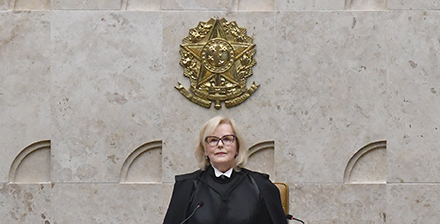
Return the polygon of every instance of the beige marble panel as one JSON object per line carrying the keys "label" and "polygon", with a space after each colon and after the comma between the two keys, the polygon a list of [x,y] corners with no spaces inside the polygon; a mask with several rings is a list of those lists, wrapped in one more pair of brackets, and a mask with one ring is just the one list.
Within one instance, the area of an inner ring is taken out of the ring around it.
{"label": "beige marble panel", "polygon": [[20,10],[50,10],[51,4],[50,6],[51,1],[49,0],[15,0],[14,9],[15,10],[19,11]]}
{"label": "beige marble panel", "polygon": [[345,3],[345,7],[346,9],[355,10],[383,10],[387,9],[387,0],[346,0]]}
{"label": "beige marble panel", "polygon": [[102,181],[119,182],[119,175],[123,162],[133,150],[147,142],[162,138],[159,94],[162,76],[161,23],[161,13],[131,12],[53,11],[52,16],[52,38],[54,55],[52,59],[53,87],[53,137],[52,146],[53,180],[64,182]]}
{"label": "beige marble panel", "polygon": [[162,9],[165,10],[176,10],[180,11],[189,10],[202,10],[200,11],[209,10],[233,11],[237,9],[237,0],[216,0],[212,1],[200,0],[163,0],[162,3]]}
{"label": "beige marble panel", "polygon": [[387,223],[419,223],[436,224],[440,218],[440,201],[438,200],[440,197],[440,184],[391,184],[387,186]]}
{"label": "beige marble panel", "polygon": [[172,185],[140,184],[133,185],[131,184],[55,184],[52,190],[50,207],[52,212],[47,215],[50,219],[50,223],[94,223],[98,224],[113,223],[140,223],[153,224],[162,223],[171,195]]}
{"label": "beige marble panel", "polygon": [[283,10],[281,11],[290,10],[340,10],[344,9],[344,0],[312,0],[314,1],[306,0],[274,0],[274,9],[277,10]]}
{"label": "beige marble panel", "polygon": [[121,8],[121,4],[123,0],[51,0],[51,9],[60,10],[120,10]]}
{"label": "beige marble panel", "polygon": [[47,184],[24,185],[10,184],[0,184],[0,209],[1,223],[15,224],[22,223],[53,223],[49,215],[52,213],[51,208],[51,191],[52,193],[51,185]]}
{"label": "beige marble panel", "polygon": [[274,0],[239,0],[238,3],[238,10],[241,11],[272,11],[274,8]]}
{"label": "beige marble panel", "polygon": [[389,102],[388,109],[390,115],[389,122],[390,138],[388,151],[389,173],[388,182],[440,182],[440,163],[440,152],[437,148],[440,144],[440,118],[438,114],[440,107],[440,77],[439,73],[440,49],[440,39],[437,31],[440,27],[440,11],[401,11],[391,13],[389,22],[388,47],[389,76],[388,81]]}
{"label": "beige marble panel", "polygon": [[0,65],[0,112],[1,116],[0,121],[0,148],[1,152],[0,161],[0,182],[6,182],[10,166],[17,155],[27,146],[35,142],[51,138],[50,114],[50,94],[51,89],[50,84],[50,24],[50,15],[44,12],[22,12],[14,13],[10,12],[0,12]]}
{"label": "beige marble panel", "polygon": [[388,0],[387,2],[388,8],[393,10],[398,9],[405,9],[424,10],[435,10],[440,9],[440,0],[423,1],[405,0]]}
{"label": "beige marble panel", "polygon": [[276,149],[281,151],[277,158],[277,176],[282,180],[294,180],[300,182],[342,182],[345,167],[352,155],[366,144],[386,138],[386,122],[387,113],[385,106],[387,98],[386,91],[386,29],[384,21],[387,17],[387,12],[336,12],[325,11],[321,12],[279,12],[275,18],[277,26],[274,40],[277,44],[275,52],[275,68],[271,83],[265,87],[271,91],[270,102],[275,107],[271,118],[277,127],[276,132],[271,133],[276,142]]}
{"label": "beige marble panel", "polygon": [[[352,185],[330,184],[289,184],[290,192],[290,204],[289,209],[291,214],[309,224],[353,223],[360,224],[369,224],[388,223],[386,211],[387,207],[386,185],[382,184],[356,184]],[[400,223],[398,222],[390,222],[393,223]]]}
{"label": "beige marble panel", "polygon": [[162,0],[147,0],[149,1],[143,0],[122,0],[122,9],[128,10],[131,11],[143,11],[160,10],[161,8]]}
{"label": "beige marble panel", "polygon": [[23,184],[18,185],[0,184],[0,208],[1,222],[13,224],[18,223],[101,223],[141,223],[154,224],[161,223],[165,214],[171,195],[172,185],[140,184],[135,185],[129,184],[62,184],[59,183],[55,184],[37,184],[33,185]]}
{"label": "beige marble panel", "polygon": [[200,130],[205,122],[213,116],[220,114],[232,117],[238,122],[245,135],[248,145],[253,145],[264,140],[268,140],[266,130],[267,126],[259,125],[270,111],[269,107],[260,107],[265,101],[261,97],[262,90],[258,89],[251,97],[238,107],[228,109],[223,106],[220,110],[204,108],[192,103],[179,93],[174,87],[180,81],[188,90],[189,86],[189,80],[183,76],[183,69],[179,64],[180,59],[179,46],[184,38],[188,35],[189,29],[196,27],[201,20],[205,22],[214,17],[224,18],[229,21],[236,21],[239,27],[247,28],[247,35],[255,37],[254,42],[257,46],[256,60],[257,64],[254,68],[254,75],[248,79],[247,87],[254,81],[258,84],[270,79],[268,74],[263,73],[266,69],[273,70],[273,44],[272,40],[273,24],[273,13],[256,12],[252,13],[228,14],[221,12],[178,13],[164,13],[164,56],[164,67],[165,71],[164,80],[164,90],[161,95],[161,100],[165,106],[162,111],[163,115],[163,131],[164,135],[163,162],[164,169],[163,173],[165,182],[174,182],[174,175],[185,172],[190,172],[198,167],[194,157],[194,150],[197,144],[197,138]]}
{"label": "beige marble panel", "polygon": [[268,174],[269,175],[271,180],[274,180],[275,175],[274,174],[274,147],[274,142],[272,141],[265,141],[267,142],[262,142],[253,146],[250,147],[249,152],[250,155],[247,162],[246,167],[247,168],[256,171]]}
{"label": "beige marble panel", "polygon": [[0,0],[0,10],[8,10],[8,4],[9,6],[8,2],[10,1],[6,0]]}

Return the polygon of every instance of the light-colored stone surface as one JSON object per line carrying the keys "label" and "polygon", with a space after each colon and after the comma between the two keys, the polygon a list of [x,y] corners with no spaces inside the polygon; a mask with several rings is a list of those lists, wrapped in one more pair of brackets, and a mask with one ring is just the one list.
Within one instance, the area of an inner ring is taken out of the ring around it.
{"label": "light-colored stone surface", "polygon": [[0,204],[2,208],[0,211],[2,223],[112,223],[141,223],[154,224],[161,223],[170,198],[172,185],[144,184],[77,184],[38,184],[30,185],[4,184],[0,185]]}
{"label": "light-colored stone surface", "polygon": [[[199,131],[206,120],[218,114],[233,117],[240,126],[249,146],[271,141],[274,148],[264,150],[251,157],[250,167],[271,174],[272,180],[290,184],[290,212],[308,223],[435,223],[440,217],[438,201],[439,165],[440,92],[439,55],[440,50],[438,1],[387,1],[389,10],[383,10],[384,1],[372,0],[350,1],[352,10],[346,8],[347,1],[256,1],[238,0],[216,1],[129,1],[52,1],[50,6],[33,1],[22,0],[0,2],[0,207],[1,223],[161,223],[170,198],[175,175],[197,169],[194,153]],[[262,86],[247,100],[235,108],[206,109],[191,103],[174,88],[179,81],[188,89],[189,83],[180,64],[179,46],[191,29],[213,17],[224,18],[246,29],[256,45],[254,73],[247,81],[248,88],[253,81]],[[18,169],[18,181],[32,184],[13,184],[8,177],[12,163],[29,145],[46,140],[50,141],[50,149],[28,157]],[[367,145],[379,141],[387,142],[385,147],[364,155],[353,168],[351,179],[344,179],[344,171],[356,152]],[[155,149],[133,156],[143,146],[154,141]],[[35,184],[43,179],[52,184]],[[120,178],[124,171],[126,175],[124,182]]]}
{"label": "light-colored stone surface", "polygon": [[49,0],[17,0],[13,1],[10,1],[11,3],[14,2],[14,8],[12,8],[16,11],[25,10],[37,10],[41,11],[48,10],[51,8],[51,4],[50,6],[51,1]]}
{"label": "light-colored stone surface", "polygon": [[122,0],[51,0],[51,9],[60,10],[120,10],[122,5]]}
{"label": "light-colored stone surface", "polygon": [[248,169],[268,174],[270,179],[274,181],[275,179],[274,169],[275,165],[275,161],[274,156],[275,146],[273,141],[265,141],[267,142],[262,142],[258,144],[251,146],[249,152],[250,155],[247,162],[246,167]]}
{"label": "light-colored stone surface", "polygon": [[9,0],[0,0],[0,10],[8,10],[8,9],[9,3],[8,5]]}
{"label": "light-colored stone surface", "polygon": [[10,169],[9,174],[9,182],[20,183],[51,183],[51,162],[50,141],[43,141],[45,142],[36,143],[31,146],[23,150],[15,159]]}
{"label": "light-colored stone surface", "polygon": [[43,12],[18,13],[6,12],[0,12],[0,41],[1,45],[0,58],[0,124],[0,149],[1,153],[0,160],[0,182],[8,182],[8,177],[9,169],[15,157],[26,147],[35,142],[51,138],[51,122],[50,101],[51,103],[50,66],[51,45],[50,38],[50,15]]}
{"label": "light-colored stone surface", "polygon": [[386,28],[383,22],[387,17],[387,13],[379,12],[279,12],[276,18],[277,27],[274,38],[276,43],[283,43],[276,46],[274,75],[272,82],[264,87],[269,91],[267,100],[274,108],[274,113],[271,117],[277,125],[277,131],[272,133],[278,148],[283,149],[277,170],[279,179],[294,179],[300,182],[342,182],[344,169],[352,155],[363,146],[384,137],[386,133],[386,111],[384,107],[386,103]]}
{"label": "light-colored stone surface", "polygon": [[119,174],[123,161],[131,152],[144,143],[161,138],[161,116],[159,96],[161,79],[161,39],[161,13],[129,12],[121,12],[57,11],[52,13],[52,37],[54,51],[59,53],[53,55],[52,62],[53,87],[52,91],[53,95],[52,103],[54,132],[53,137],[53,180],[62,182],[119,181]]}
{"label": "light-colored stone surface", "polygon": [[149,1],[141,0],[123,0],[122,3],[122,9],[124,9],[132,11],[145,11],[160,10],[161,8],[161,6],[162,0],[147,0]]}
{"label": "light-colored stone surface", "polygon": [[[291,214],[307,223],[320,224],[343,223],[370,224],[389,223],[386,219],[387,204],[386,184],[356,184],[352,185],[330,184],[295,184],[288,183],[290,190],[290,205],[289,209]],[[393,223],[400,223],[398,222],[390,222]]]}
{"label": "light-colored stone surface", "polygon": [[440,0],[421,1],[407,0],[388,0],[387,3],[389,9],[405,9],[424,10],[436,10],[440,9]]}
{"label": "light-colored stone surface", "polygon": [[274,0],[239,0],[238,3],[238,10],[243,11],[270,11],[274,10]]}
{"label": "light-colored stone surface", "polygon": [[438,199],[440,198],[440,185],[438,184],[407,184],[403,185],[399,184],[391,184],[387,186],[387,223],[421,223],[434,224],[438,223],[440,208],[440,203]]}
{"label": "light-colored stone surface", "polygon": [[357,165],[354,168],[351,177],[350,182],[366,183],[371,182],[385,183],[387,175],[386,174],[387,165],[386,154],[386,150],[382,149],[378,149],[370,152],[371,153],[366,154],[359,160]]}
{"label": "light-colored stone surface", "polygon": [[209,10],[214,10],[227,11],[236,10],[237,8],[237,1],[239,0],[216,0],[212,1],[200,0],[183,0],[185,1],[177,0],[163,0],[162,3],[162,9],[165,10],[179,10],[177,11],[184,10],[182,11],[189,10],[198,10],[202,11]]}
{"label": "light-colored stone surface", "polygon": [[274,6],[275,10],[280,10],[284,11],[289,10],[287,11],[294,10],[340,10],[344,9],[344,4],[345,4],[344,0],[315,0],[311,1],[303,0],[299,1],[293,0],[274,0]]}
{"label": "light-colored stone surface", "polygon": [[[50,184],[36,184],[30,185],[8,184],[0,184],[0,207],[1,223],[47,223],[46,221],[53,223],[50,217],[52,213],[51,198],[52,189]],[[68,209],[68,207],[64,207],[63,209]]]}
{"label": "light-colored stone surface", "polygon": [[[56,184],[51,191],[51,212],[48,216],[52,223],[141,223],[154,224],[161,223],[165,214],[171,193],[172,185],[142,184],[133,185],[129,184]],[[76,209],[60,210],[56,208],[69,208],[69,206]]]}
{"label": "light-colored stone surface", "polygon": [[[440,38],[436,30],[440,30],[440,11],[401,11],[390,13],[388,40],[388,61],[389,66],[387,87],[389,96],[388,113],[389,135],[388,182],[440,182],[440,166],[438,162],[440,158],[439,148],[440,142],[440,118],[437,114],[440,110],[440,68],[439,64],[440,58]],[[395,24],[401,24],[397,28]]]}
{"label": "light-colored stone surface", "polygon": [[362,148],[357,152],[353,156],[347,164],[344,173],[344,183],[386,183],[387,179],[387,163],[386,142],[380,141],[369,144]]}
{"label": "light-colored stone surface", "polygon": [[357,10],[383,10],[387,9],[387,0],[346,0],[345,3],[345,7],[346,9]]}
{"label": "light-colored stone surface", "polygon": [[162,183],[162,142],[158,141],[152,146],[148,146],[152,144],[147,144],[137,149],[130,156],[124,163],[121,173],[121,182],[128,183]]}

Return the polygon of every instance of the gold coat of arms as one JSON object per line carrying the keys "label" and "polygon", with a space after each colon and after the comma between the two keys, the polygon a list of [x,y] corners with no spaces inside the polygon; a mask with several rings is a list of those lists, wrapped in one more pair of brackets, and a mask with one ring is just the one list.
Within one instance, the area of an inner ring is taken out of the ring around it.
{"label": "gold coat of arms", "polygon": [[256,52],[252,37],[247,36],[246,29],[238,27],[235,21],[229,22],[224,19],[211,19],[207,22],[200,22],[197,27],[189,30],[189,35],[183,39],[180,50],[181,59],[180,64],[184,69],[184,76],[190,79],[190,90],[186,90],[180,82],[175,87],[182,94],[192,102],[204,107],[210,108],[213,101],[215,109],[220,109],[222,100],[227,108],[236,106],[245,101],[260,86],[253,83],[248,90],[246,84],[247,78],[253,74],[252,68],[256,63],[254,56]]}

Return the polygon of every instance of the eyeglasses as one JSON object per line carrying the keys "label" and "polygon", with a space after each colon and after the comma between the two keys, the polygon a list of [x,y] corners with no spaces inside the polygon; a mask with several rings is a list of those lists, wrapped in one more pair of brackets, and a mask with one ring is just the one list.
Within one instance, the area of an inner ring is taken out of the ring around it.
{"label": "eyeglasses", "polygon": [[228,146],[233,144],[236,138],[236,136],[234,135],[225,135],[220,138],[215,136],[207,136],[205,139],[206,143],[210,146],[217,146],[220,140],[221,142],[222,140],[223,145]]}

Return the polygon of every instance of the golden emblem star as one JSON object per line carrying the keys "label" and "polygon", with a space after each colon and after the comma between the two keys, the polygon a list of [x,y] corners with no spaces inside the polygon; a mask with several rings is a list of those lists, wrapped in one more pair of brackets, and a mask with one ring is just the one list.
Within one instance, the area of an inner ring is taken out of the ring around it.
{"label": "golden emblem star", "polygon": [[181,47],[180,53],[182,57],[180,63],[184,68],[184,76],[190,79],[191,84],[190,91],[186,90],[180,82],[175,88],[189,100],[203,107],[209,108],[214,101],[216,110],[221,108],[220,102],[224,101],[227,108],[235,106],[246,100],[260,86],[253,83],[249,89],[246,88],[246,79],[252,75],[252,68],[256,63],[254,59],[255,49],[255,44],[252,43],[252,38],[246,35],[246,29],[238,27],[235,21],[229,22],[223,18],[222,20],[216,19],[212,19],[207,22],[200,22],[197,27],[190,29],[188,37],[184,38]]}
{"label": "golden emblem star", "polygon": [[236,67],[232,65],[241,58],[245,53],[253,48],[255,44],[243,42],[230,41],[226,40],[227,36],[219,20],[216,20],[214,26],[208,34],[200,41],[196,43],[186,43],[181,45],[182,48],[186,50],[200,62],[202,66],[200,66],[198,82],[198,86],[202,85],[215,77],[217,86],[219,84],[221,76],[233,84],[238,84],[239,80],[236,74]]}

